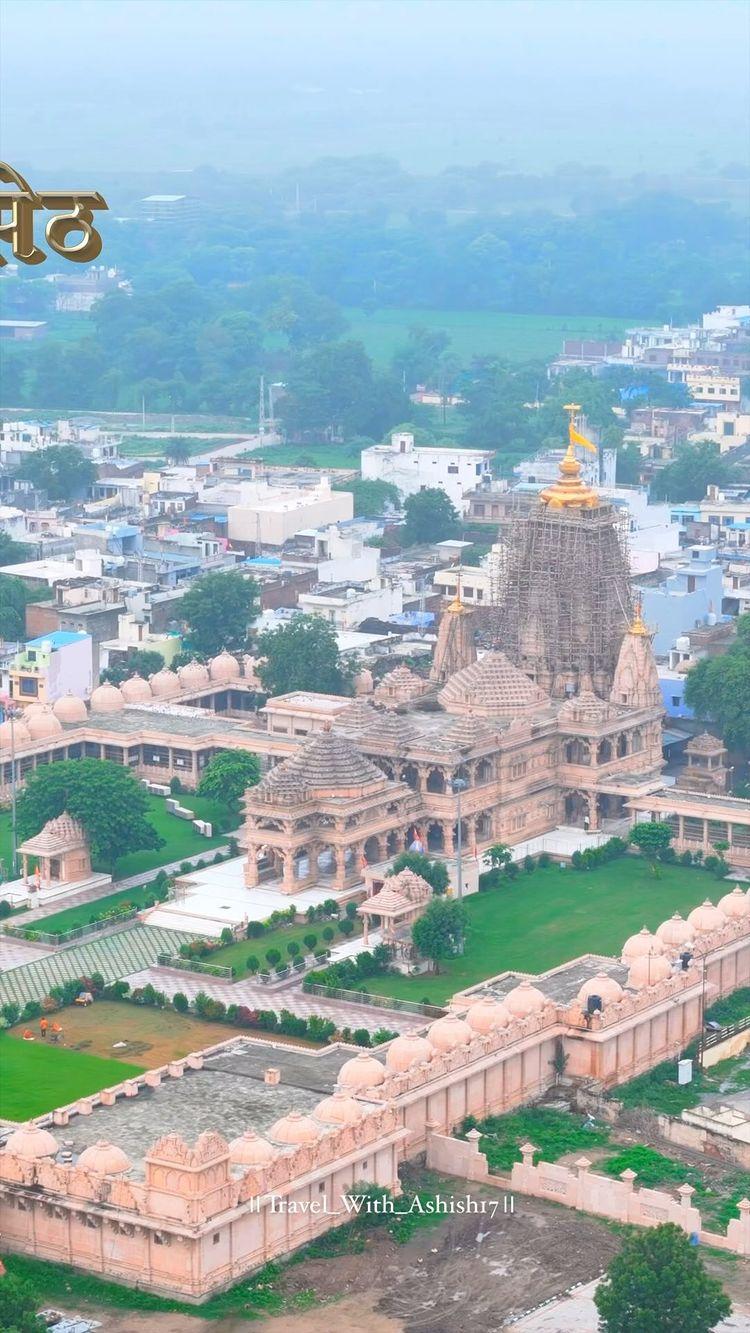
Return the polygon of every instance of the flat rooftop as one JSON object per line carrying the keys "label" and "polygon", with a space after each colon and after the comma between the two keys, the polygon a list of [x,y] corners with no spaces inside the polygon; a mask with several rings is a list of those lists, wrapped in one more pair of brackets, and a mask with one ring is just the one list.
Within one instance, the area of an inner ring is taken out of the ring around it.
{"label": "flat rooftop", "polygon": [[[230,1142],[249,1127],[264,1135],[275,1121],[293,1109],[308,1113],[334,1088],[341,1065],[355,1053],[347,1048],[332,1048],[321,1053],[241,1038],[235,1044],[207,1057],[203,1070],[187,1070],[180,1079],[165,1078],[158,1088],[141,1088],[136,1097],[118,1099],[114,1106],[96,1106],[90,1115],[73,1117],[67,1126],[52,1129],[61,1145],[73,1153],[74,1159],[86,1148],[102,1138],[115,1143],[125,1151],[133,1165],[133,1175],[143,1175],[143,1160],[149,1148],[166,1133],[176,1133],[192,1145],[202,1131],[215,1130]],[[270,1066],[282,1071],[279,1085],[266,1085],[263,1072]]]}
{"label": "flat rooftop", "polygon": [[[583,984],[599,973],[604,973],[615,980],[625,989],[629,968],[615,959],[598,955],[587,955],[540,976],[531,976],[533,985],[559,1006],[566,1007],[574,1001]],[[496,999],[503,999],[521,980],[529,978],[530,974],[509,972],[480,987],[475,988],[473,994],[486,990]]]}

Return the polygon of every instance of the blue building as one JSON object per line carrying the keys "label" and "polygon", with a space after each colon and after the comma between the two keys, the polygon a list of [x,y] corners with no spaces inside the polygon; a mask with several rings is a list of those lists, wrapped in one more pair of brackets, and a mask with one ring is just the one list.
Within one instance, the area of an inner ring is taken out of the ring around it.
{"label": "blue building", "polygon": [[636,588],[642,598],[642,612],[644,620],[655,632],[653,646],[656,657],[666,657],[678,637],[699,626],[714,623],[721,616],[723,592],[722,567],[714,546],[693,546],[687,548],[683,555],[666,565],[667,577],[657,586],[646,585]]}

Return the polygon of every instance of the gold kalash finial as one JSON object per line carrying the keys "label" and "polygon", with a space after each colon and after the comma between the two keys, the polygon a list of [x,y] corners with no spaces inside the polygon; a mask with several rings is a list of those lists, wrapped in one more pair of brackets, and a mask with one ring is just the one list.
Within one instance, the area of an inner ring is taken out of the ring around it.
{"label": "gold kalash finial", "polygon": [[457,579],[456,594],[446,610],[454,614],[466,614],[468,609],[465,605],[462,599],[462,591],[461,582],[463,570],[462,564],[460,557],[456,569]]}
{"label": "gold kalash finial", "polygon": [[649,631],[642,617],[642,599],[639,594],[635,599],[634,606],[633,618],[629,626],[628,631],[631,635],[642,637],[650,637]]}
{"label": "gold kalash finial", "polygon": [[564,406],[564,410],[569,414],[568,432],[569,442],[565,455],[560,464],[560,476],[552,486],[541,492],[540,500],[551,509],[584,508],[593,508],[599,504],[599,499],[595,491],[586,485],[581,479],[581,464],[575,453],[575,446],[579,445],[596,454],[596,446],[576,429],[574,423],[575,417],[580,411],[580,405],[571,403]]}

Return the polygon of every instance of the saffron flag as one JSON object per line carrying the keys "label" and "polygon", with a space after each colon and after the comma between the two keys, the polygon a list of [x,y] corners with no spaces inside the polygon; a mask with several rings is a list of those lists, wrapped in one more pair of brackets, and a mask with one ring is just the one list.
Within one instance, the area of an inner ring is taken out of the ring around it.
{"label": "saffron flag", "polygon": [[571,423],[569,429],[569,434],[570,442],[581,446],[592,452],[596,453],[597,449],[595,445],[585,437],[578,432]]}

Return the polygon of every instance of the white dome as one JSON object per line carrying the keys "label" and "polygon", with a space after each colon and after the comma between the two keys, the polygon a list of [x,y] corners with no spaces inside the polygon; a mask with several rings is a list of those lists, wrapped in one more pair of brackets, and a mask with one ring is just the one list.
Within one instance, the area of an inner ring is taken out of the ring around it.
{"label": "white dome", "polygon": [[719,900],[718,907],[729,919],[742,920],[750,917],[750,901],[738,884],[733,890],[725,895]]}
{"label": "white dome", "polygon": [[427,1032],[428,1039],[435,1049],[441,1053],[445,1053],[461,1045],[468,1044],[473,1038],[474,1034],[466,1021],[453,1013],[448,1013],[431,1024]]}
{"label": "white dome", "polygon": [[413,1065],[430,1061],[434,1054],[434,1048],[426,1037],[412,1031],[400,1035],[391,1042],[386,1052],[386,1066],[391,1073],[403,1073],[408,1071]]}
{"label": "white dome", "polygon": [[51,707],[45,707],[26,719],[28,732],[33,740],[45,739],[62,733],[63,729],[61,723],[55,715]]}
{"label": "white dome", "polygon": [[543,992],[531,984],[528,980],[520,981],[518,986],[511,990],[505,998],[504,1003],[507,1008],[514,1017],[525,1017],[531,1014],[541,1012],[547,1002]]}
{"label": "white dome", "polygon": [[266,1166],[277,1157],[278,1152],[268,1140],[257,1134],[253,1129],[248,1129],[241,1135],[229,1143],[230,1160],[233,1164],[243,1166]]}
{"label": "white dome", "polygon": [[340,1087],[336,1087],[332,1095],[324,1099],[314,1108],[313,1115],[321,1122],[338,1126],[358,1122],[364,1116],[364,1109],[349,1093]]}
{"label": "white dome", "polygon": [[137,703],[150,701],[153,697],[151,687],[148,682],[138,674],[134,674],[123,682],[120,688],[123,697],[127,703]]}
{"label": "white dome", "polygon": [[120,1174],[129,1170],[131,1165],[130,1160],[120,1147],[108,1141],[101,1139],[84,1150],[79,1157],[77,1165],[102,1175]]}
{"label": "white dome", "polygon": [[180,681],[178,675],[173,671],[167,668],[163,668],[149,678],[152,694],[157,697],[161,697],[178,692],[180,685]]}
{"label": "white dome", "polygon": [[29,1160],[56,1155],[59,1148],[57,1141],[50,1132],[33,1123],[29,1122],[15,1130],[6,1141],[5,1150]]}
{"label": "white dome", "polygon": [[209,673],[207,668],[195,659],[177,670],[180,685],[183,690],[200,688],[209,683]]}
{"label": "white dome", "polygon": [[470,1006],[466,1016],[466,1021],[473,1031],[481,1035],[487,1035],[497,1028],[507,1026],[511,1019],[511,1015],[506,1005],[488,995],[481,998],[477,1003]]}
{"label": "white dome", "polygon": [[663,954],[665,946],[659,936],[653,935],[645,925],[641,931],[631,936],[624,944],[621,957],[624,963],[628,963],[637,957]]}
{"label": "white dome", "polygon": [[361,1092],[378,1086],[385,1081],[385,1068],[378,1060],[367,1052],[363,1050],[342,1065],[338,1075],[338,1083],[340,1087],[355,1092]]}
{"label": "white dome", "polygon": [[227,682],[238,679],[240,675],[240,664],[237,658],[225,650],[211,660],[209,667],[210,680],[218,682]]}
{"label": "white dome", "polygon": [[0,750],[10,750],[12,744],[16,749],[31,742],[31,736],[24,722],[19,719],[11,723],[8,719],[0,724]]}
{"label": "white dome", "polygon": [[125,700],[119,688],[107,681],[93,690],[90,700],[90,708],[93,713],[113,714],[122,711],[125,706]]}
{"label": "white dome", "polygon": [[655,985],[668,978],[672,975],[672,968],[667,958],[661,955],[640,955],[633,959],[629,971],[627,982],[628,987],[632,989],[640,989]]}
{"label": "white dome", "polygon": [[268,1131],[269,1137],[276,1142],[287,1145],[298,1145],[311,1143],[317,1141],[321,1136],[323,1128],[309,1116],[297,1110],[293,1110],[273,1124]]}
{"label": "white dome", "polygon": [[711,933],[720,929],[726,924],[727,918],[724,912],[707,898],[704,903],[692,910],[689,914],[687,919],[696,934]]}
{"label": "white dome", "polygon": [[657,927],[656,934],[663,944],[670,948],[682,948],[692,942],[694,931],[691,925],[678,913],[674,913],[672,917],[663,922]]}
{"label": "white dome", "polygon": [[79,723],[87,720],[88,714],[84,700],[72,694],[68,694],[58,699],[53,705],[53,712],[61,723]]}

